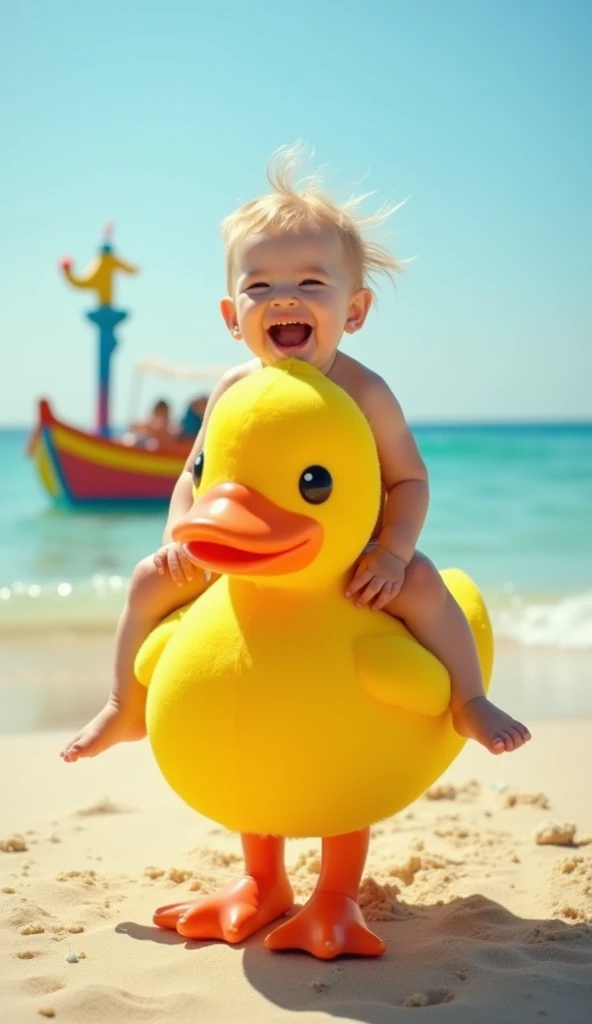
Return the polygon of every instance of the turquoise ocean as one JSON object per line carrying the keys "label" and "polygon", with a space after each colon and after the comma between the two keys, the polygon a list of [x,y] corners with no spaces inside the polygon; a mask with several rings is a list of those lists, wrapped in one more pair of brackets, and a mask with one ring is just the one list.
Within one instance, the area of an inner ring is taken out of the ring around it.
{"label": "turquoise ocean", "polygon": [[[419,546],[441,567],[461,566],[475,578],[487,597],[498,637],[520,646],[581,650],[592,649],[592,424],[419,426],[413,429],[431,476],[431,508]],[[26,430],[0,430],[0,456],[4,479],[0,494],[0,632],[79,627],[111,629],[122,605],[127,582],[135,562],[159,546],[165,512],[78,513],[52,508],[36,477],[33,464],[26,458]]]}

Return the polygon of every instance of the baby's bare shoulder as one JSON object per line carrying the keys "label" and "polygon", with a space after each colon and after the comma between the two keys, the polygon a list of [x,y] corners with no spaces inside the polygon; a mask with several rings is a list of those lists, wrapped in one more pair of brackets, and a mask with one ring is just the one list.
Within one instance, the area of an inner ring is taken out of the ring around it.
{"label": "baby's bare shoulder", "polygon": [[251,360],[251,361],[234,366],[225,371],[219,379],[212,393],[210,400],[211,408],[216,404],[220,397],[236,383],[247,377],[260,368],[260,364],[258,360]]}
{"label": "baby's bare shoulder", "polygon": [[360,406],[367,415],[371,413],[375,402],[398,405],[397,401],[390,388],[383,378],[377,373],[358,361],[339,352],[339,359],[335,363],[330,374],[331,379],[348,393]]}
{"label": "baby's bare shoulder", "polygon": [[261,368],[260,361],[255,359],[232,367],[223,374],[221,381],[225,385],[225,389],[229,387],[233,384],[247,377]]}

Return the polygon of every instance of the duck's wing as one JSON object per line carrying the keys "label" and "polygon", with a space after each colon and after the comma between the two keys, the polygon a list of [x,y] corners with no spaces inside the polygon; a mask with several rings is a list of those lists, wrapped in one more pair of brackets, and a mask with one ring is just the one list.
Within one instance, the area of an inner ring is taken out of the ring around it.
{"label": "duck's wing", "polygon": [[142,685],[148,687],[157,664],[165,648],[178,629],[179,623],[193,602],[177,610],[167,617],[150,633],[140,648],[136,657],[134,665],[134,672],[137,679]]}
{"label": "duck's wing", "polygon": [[[355,645],[355,657],[360,683],[371,696],[384,703],[429,716],[438,716],[447,709],[450,698],[450,678],[443,665],[405,630],[394,634],[386,633],[359,638]],[[475,582],[463,571],[449,568],[441,573],[443,581],[465,615],[474,638],[480,663],[484,687],[487,692],[491,677],[493,658],[493,633],[485,602]]]}
{"label": "duck's wing", "polygon": [[366,692],[380,702],[419,714],[436,717],[440,715],[447,709],[450,698],[450,681],[448,673],[442,664],[429,652],[410,636],[383,634],[360,637],[355,642],[355,661],[359,681]]}

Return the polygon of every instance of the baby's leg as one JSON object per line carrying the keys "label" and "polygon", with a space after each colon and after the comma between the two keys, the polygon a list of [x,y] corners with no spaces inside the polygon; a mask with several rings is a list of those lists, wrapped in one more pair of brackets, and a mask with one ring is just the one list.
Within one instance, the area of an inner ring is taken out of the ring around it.
{"label": "baby's leg", "polygon": [[437,657],[448,670],[451,680],[451,710],[455,729],[461,735],[475,739],[495,754],[517,749],[531,738],[527,728],[490,702],[485,695],[476,648],[468,622],[434,566],[425,556],[417,552],[407,568],[403,586],[397,595],[383,610],[403,620],[409,630],[421,644]]}
{"label": "baby's leg", "polygon": [[140,646],[155,626],[171,612],[199,596],[210,584],[199,570],[195,579],[179,587],[168,573],[160,575],[150,556],[139,563],[134,570],[125,606],[117,628],[115,643],[114,679],[109,697],[105,706],[60,752],[65,761],[72,762],[82,757],[93,757],[120,741],[140,739],[146,735],[145,719],[146,688],[135,679],[134,662]]}

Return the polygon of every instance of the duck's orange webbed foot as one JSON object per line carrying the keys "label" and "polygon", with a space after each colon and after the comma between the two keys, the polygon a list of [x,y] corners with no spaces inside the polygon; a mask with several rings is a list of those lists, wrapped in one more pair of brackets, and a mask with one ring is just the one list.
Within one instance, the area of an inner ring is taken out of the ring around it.
{"label": "duck's orange webbed foot", "polygon": [[369,828],[362,831],[323,839],[321,872],[316,890],[302,910],[268,935],[265,943],[268,949],[302,949],[321,959],[331,959],[340,955],[381,956],[386,948],[381,939],[367,928],[357,899],[369,841]]}
{"label": "duck's orange webbed foot", "polygon": [[241,942],[258,930],[284,914],[293,904],[293,894],[283,866],[283,840],[273,837],[242,835],[242,841],[245,858],[246,875],[217,893],[197,899],[160,907],[152,918],[157,926],[174,930],[189,939],[218,939],[233,944]]}
{"label": "duck's orange webbed foot", "polygon": [[309,901],[300,912],[270,933],[265,940],[265,945],[272,950],[302,949],[321,959],[331,959],[344,954],[364,956],[381,956],[385,951],[386,947],[382,940],[367,928],[358,903],[350,896],[339,893],[315,892]]}
{"label": "duck's orange webbed foot", "polygon": [[192,939],[219,939],[232,944],[239,943],[261,928],[285,913],[293,904],[292,891],[286,879],[283,883],[279,879],[274,883],[246,877],[226,887],[218,893],[195,900],[174,904],[159,908],[155,913],[153,919],[158,926],[175,930],[182,936]]}

